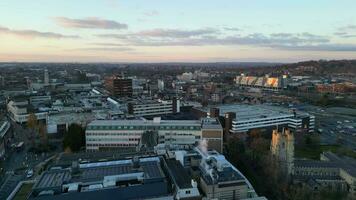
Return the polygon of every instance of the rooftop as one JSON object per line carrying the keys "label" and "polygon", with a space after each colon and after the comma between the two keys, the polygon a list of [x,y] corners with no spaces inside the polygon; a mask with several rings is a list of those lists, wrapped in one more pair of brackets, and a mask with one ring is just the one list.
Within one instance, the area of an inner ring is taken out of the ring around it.
{"label": "rooftop", "polygon": [[[45,197],[40,195],[33,198],[38,199],[76,199],[80,198],[89,199],[95,199],[94,196],[98,199],[104,198],[108,199],[117,197],[116,192],[121,197],[126,195],[128,199],[138,199],[145,195],[150,196],[151,192],[153,196],[158,195],[166,195],[167,191],[163,188],[166,186],[166,177],[160,165],[161,159],[157,156],[153,157],[143,157],[135,159],[129,159],[79,164],[75,167],[63,169],[50,170],[43,173],[32,189],[38,194],[45,191],[53,191],[54,195]],[[150,192],[153,188],[155,187],[163,187]],[[69,188],[67,193],[64,188]]]}
{"label": "rooftop", "polygon": [[192,187],[191,183],[191,179],[187,173],[184,168],[179,161],[175,160],[167,160],[168,169],[170,173],[172,176],[172,178],[175,182],[177,186],[181,189],[190,188]]}
{"label": "rooftop", "polygon": [[[266,118],[271,117],[288,116],[292,117],[294,116],[293,111],[286,108],[274,106],[266,105],[255,105],[237,104],[233,104],[231,105],[223,105],[217,106],[220,110],[220,116],[224,116],[225,113],[230,112],[235,112],[236,114],[236,118],[240,121],[246,121],[258,118]],[[296,112],[297,116],[307,115],[309,114],[302,112],[298,111]],[[206,107],[199,109],[205,112],[210,112],[210,109]]]}
{"label": "rooftop", "polygon": [[150,120],[96,120],[87,125],[89,126],[128,126],[133,125],[138,126],[160,126],[164,125],[173,126],[201,126],[201,121],[199,120],[162,120],[158,121]]}

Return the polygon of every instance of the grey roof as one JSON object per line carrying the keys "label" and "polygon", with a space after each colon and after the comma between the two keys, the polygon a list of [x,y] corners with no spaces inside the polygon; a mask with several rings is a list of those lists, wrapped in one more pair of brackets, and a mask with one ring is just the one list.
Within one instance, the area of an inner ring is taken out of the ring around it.
{"label": "grey roof", "polygon": [[[219,108],[220,112],[220,116],[224,116],[225,113],[230,112],[235,112],[237,120],[242,121],[247,121],[253,119],[259,118],[274,117],[288,116],[293,117],[294,115],[291,110],[281,107],[266,105],[256,105],[236,104],[233,104],[229,105],[221,105],[216,107]],[[304,112],[297,111],[297,116],[307,116],[310,115]],[[206,108],[201,108],[199,109],[205,112],[209,112],[209,108],[205,107]]]}
{"label": "grey roof", "polygon": [[354,177],[356,177],[356,160],[353,158],[345,156],[339,156],[331,152],[324,152],[323,155],[324,156],[329,159],[329,161],[325,161],[305,160],[295,160],[294,162],[294,166],[297,167],[301,167],[320,168],[339,168],[343,170],[349,174]]}
{"label": "grey roof", "polygon": [[81,169],[81,176],[71,181],[77,182],[76,181],[84,182],[97,181],[101,180],[106,176],[125,174],[132,173],[140,172],[144,172],[144,178],[146,179],[161,178],[165,177],[157,161],[149,161],[147,162],[141,162],[139,168],[134,168],[132,164],[133,163],[127,163],[116,165],[107,166],[95,167]]}
{"label": "grey roof", "polygon": [[179,161],[175,160],[168,160],[166,161],[168,168],[168,170],[173,180],[180,189],[188,188],[192,188],[191,181],[191,179],[187,172],[186,172],[184,168]]}
{"label": "grey roof", "polygon": [[69,181],[71,178],[71,174],[69,169],[65,169],[61,170],[52,170],[44,172],[40,177],[40,178],[35,184],[33,188],[36,189],[41,189],[57,187],[61,187],[63,183]]}
{"label": "grey roof", "polygon": [[202,121],[202,128],[205,129],[221,129],[222,131],[222,127],[220,123],[217,119],[213,118],[203,118]]}
{"label": "grey roof", "polygon": [[103,162],[83,164],[79,164],[79,172],[71,176],[71,170],[69,169],[52,170],[44,172],[34,186],[34,189],[39,190],[43,190],[47,188],[57,188],[62,186],[63,184],[79,182],[85,183],[90,182],[102,181],[105,176],[117,175],[133,173],[142,172],[144,173],[144,180],[153,179],[164,179],[165,176],[160,166],[160,162],[158,157],[153,157],[147,158],[140,159],[139,167],[134,167],[131,160],[124,160]]}
{"label": "grey roof", "polygon": [[295,160],[294,162],[294,166],[297,167],[301,167],[318,168],[338,168],[341,166],[338,163],[334,162],[323,161],[313,160]]}
{"label": "grey roof", "polygon": [[236,171],[231,167],[226,167],[221,171],[217,171],[216,169],[217,176],[215,180],[213,180],[211,176],[207,173],[205,173],[202,177],[205,181],[206,183],[210,185],[212,184],[228,182],[237,182],[235,181],[241,182],[245,182],[245,179]]}
{"label": "grey roof", "polygon": [[142,199],[158,197],[167,196],[169,193],[167,183],[163,182],[154,182],[152,183],[143,185],[139,185],[121,188],[114,188],[98,190],[86,192],[76,192],[63,194],[59,195],[39,196],[30,198],[30,199],[41,200],[79,200],[77,199],[86,200],[97,200],[102,199],[109,200],[126,199],[124,200],[131,199]]}

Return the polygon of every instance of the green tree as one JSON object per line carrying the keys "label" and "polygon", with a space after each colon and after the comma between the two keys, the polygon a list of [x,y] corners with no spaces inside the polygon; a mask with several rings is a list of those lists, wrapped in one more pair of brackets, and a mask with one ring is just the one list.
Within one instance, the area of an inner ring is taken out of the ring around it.
{"label": "green tree", "polygon": [[78,151],[82,148],[81,147],[85,146],[85,130],[78,124],[74,124],[76,123],[69,125],[68,131],[65,132],[63,142],[64,149],[69,149],[74,152]]}

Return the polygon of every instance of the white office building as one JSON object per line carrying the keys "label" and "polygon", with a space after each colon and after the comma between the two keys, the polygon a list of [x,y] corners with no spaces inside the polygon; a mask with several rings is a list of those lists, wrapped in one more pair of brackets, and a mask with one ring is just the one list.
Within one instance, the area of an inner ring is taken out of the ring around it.
{"label": "white office building", "polygon": [[130,115],[143,117],[141,116],[154,116],[171,114],[180,112],[180,100],[174,99],[172,100],[136,100],[132,102],[128,103],[128,112]]}
{"label": "white office building", "polygon": [[222,140],[223,130],[220,124],[216,119],[188,120],[161,120],[159,117],[152,120],[97,120],[88,124],[86,130],[86,149],[90,151],[103,149],[114,148],[137,147],[141,142],[143,134],[146,133],[151,134],[151,137],[157,136],[157,144],[182,145],[190,145],[198,143],[201,139],[206,139],[210,147],[220,152],[222,151]]}

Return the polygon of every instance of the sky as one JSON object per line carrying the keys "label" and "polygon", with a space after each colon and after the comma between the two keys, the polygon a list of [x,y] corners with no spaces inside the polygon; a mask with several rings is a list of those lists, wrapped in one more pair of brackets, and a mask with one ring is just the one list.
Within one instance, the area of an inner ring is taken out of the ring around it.
{"label": "sky", "polygon": [[356,59],[356,0],[212,0],[59,0],[0,0],[0,62],[24,61],[33,62],[247,62],[293,62],[306,60],[333,59]]}

